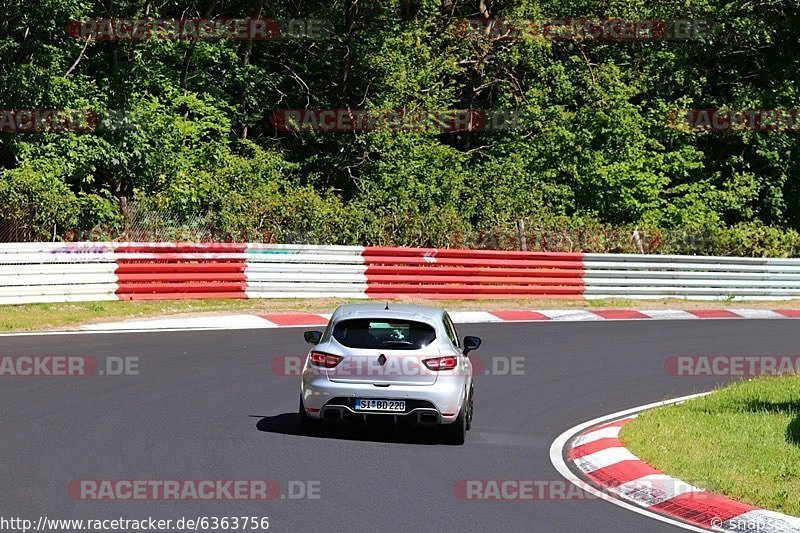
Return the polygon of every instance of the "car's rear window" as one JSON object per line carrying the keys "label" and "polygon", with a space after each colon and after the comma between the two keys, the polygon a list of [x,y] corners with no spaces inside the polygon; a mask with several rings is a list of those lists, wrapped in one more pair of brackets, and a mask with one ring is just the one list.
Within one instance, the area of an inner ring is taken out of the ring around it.
{"label": "car's rear window", "polygon": [[433,342],[436,337],[435,329],[427,324],[415,321],[378,319],[352,319],[342,321],[336,324],[332,333],[333,338],[344,346],[352,348],[371,349],[414,350],[424,348]]}

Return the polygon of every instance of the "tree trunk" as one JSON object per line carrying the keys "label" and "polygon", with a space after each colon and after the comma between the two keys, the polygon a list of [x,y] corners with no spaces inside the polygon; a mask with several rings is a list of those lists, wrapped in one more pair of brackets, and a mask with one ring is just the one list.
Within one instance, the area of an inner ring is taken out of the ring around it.
{"label": "tree trunk", "polygon": [[[185,89],[188,82],[189,69],[194,50],[196,46],[196,39],[191,39],[190,45],[185,54],[184,57],[181,70],[180,83],[180,89]],[[218,0],[211,0],[211,2],[205,13],[203,18],[209,18],[211,14],[216,6]]]}
{"label": "tree trunk", "polygon": [[341,98],[344,105],[349,107],[349,101],[350,89],[349,85],[351,68],[352,50],[354,40],[353,37],[355,22],[358,9],[358,0],[346,0],[344,16],[346,38],[345,45],[346,49],[343,61],[343,66],[341,84]]}
{"label": "tree trunk", "polygon": [[[115,78],[118,72],[117,49],[117,45],[115,40],[111,39],[107,43],[108,56],[109,60],[108,64],[109,78]],[[113,0],[106,0],[105,7],[107,18],[114,18],[113,12]]]}
{"label": "tree trunk", "polygon": [[[250,63],[253,45],[253,40],[248,40],[246,42],[241,64],[243,76],[246,76],[246,70]],[[247,115],[247,100],[248,94],[246,80],[240,96],[240,104],[242,108],[243,115]],[[264,0],[256,0],[253,18],[257,19],[261,18],[264,5]],[[248,129],[245,116],[245,122],[240,125],[240,138],[246,139],[248,135]]]}

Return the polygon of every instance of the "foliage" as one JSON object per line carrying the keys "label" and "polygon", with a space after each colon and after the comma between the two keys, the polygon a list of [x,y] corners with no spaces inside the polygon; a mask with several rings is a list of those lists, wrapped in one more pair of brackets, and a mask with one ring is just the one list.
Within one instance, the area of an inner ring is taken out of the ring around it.
{"label": "foliage", "polygon": [[[533,246],[553,246],[547,232],[572,234],[561,248],[584,244],[587,250],[630,249],[629,232],[637,226],[659,240],[651,251],[756,255],[796,255],[798,250],[796,229],[800,223],[800,142],[795,132],[709,132],[670,128],[664,119],[670,111],[696,107],[793,108],[797,101],[799,10],[795,2],[781,0],[742,5],[715,0],[604,2],[596,0],[534,2],[530,0],[461,2],[435,0],[269,2],[173,0],[161,3],[116,0],[100,4],[83,0],[5,0],[0,21],[0,109],[73,109],[126,118],[89,132],[0,133],[0,218],[31,224],[36,238],[50,238],[54,223],[61,238],[96,227],[111,236],[124,228],[124,207],[131,199],[172,221],[201,223],[240,238],[284,241],[437,246],[486,246],[492,233],[499,247],[512,247],[518,219],[527,220]],[[334,32],[330,39],[85,41],[68,35],[69,20],[85,18],[182,17],[246,18],[326,20]],[[485,16],[501,18],[620,17],[631,19],[705,19],[717,22],[715,33],[697,39],[669,41],[501,40],[460,32],[459,19]],[[269,120],[275,110],[296,109],[515,110],[523,117],[515,130],[487,131],[281,132]]]}

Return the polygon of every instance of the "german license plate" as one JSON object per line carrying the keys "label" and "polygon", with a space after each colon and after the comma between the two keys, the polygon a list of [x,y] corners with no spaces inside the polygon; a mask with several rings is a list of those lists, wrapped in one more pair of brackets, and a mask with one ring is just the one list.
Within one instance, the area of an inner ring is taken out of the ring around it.
{"label": "german license plate", "polygon": [[405,412],[405,401],[374,399],[355,399],[355,411],[377,411],[400,412]]}

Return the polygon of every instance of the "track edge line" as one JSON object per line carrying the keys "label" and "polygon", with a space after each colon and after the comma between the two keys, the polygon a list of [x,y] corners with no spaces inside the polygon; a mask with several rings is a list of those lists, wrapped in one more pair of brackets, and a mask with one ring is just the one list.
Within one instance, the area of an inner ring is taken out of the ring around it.
{"label": "track edge line", "polygon": [[568,429],[559,435],[551,445],[549,453],[551,462],[555,469],[566,479],[583,490],[595,496],[625,509],[662,522],[691,531],[700,532],[710,531],[645,509],[621,499],[613,497],[607,493],[599,490],[589,484],[575,474],[569,467],[564,459],[564,450],[568,442],[580,433],[592,427],[651,409],[683,402],[710,394],[711,392],[706,392],[693,394],[632,408],[596,418]]}

